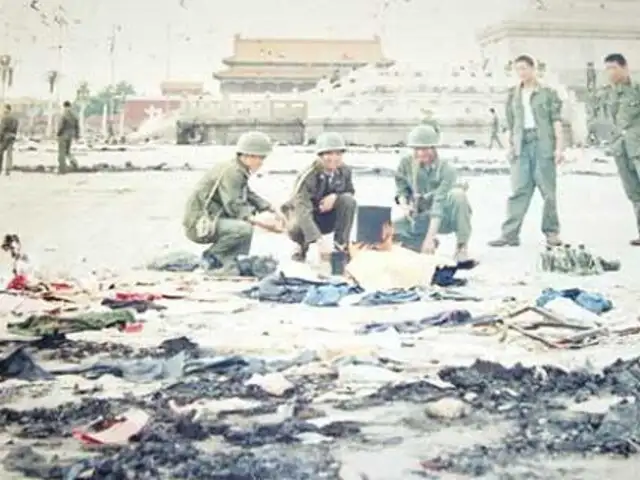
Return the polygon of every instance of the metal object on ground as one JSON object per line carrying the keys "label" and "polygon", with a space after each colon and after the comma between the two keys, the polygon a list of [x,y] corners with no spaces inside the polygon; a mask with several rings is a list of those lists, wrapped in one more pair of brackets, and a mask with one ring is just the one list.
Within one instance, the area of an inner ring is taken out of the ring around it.
{"label": "metal object on ground", "polygon": [[376,245],[384,242],[385,226],[391,225],[391,208],[379,206],[358,206],[356,229],[356,243],[368,245]]}

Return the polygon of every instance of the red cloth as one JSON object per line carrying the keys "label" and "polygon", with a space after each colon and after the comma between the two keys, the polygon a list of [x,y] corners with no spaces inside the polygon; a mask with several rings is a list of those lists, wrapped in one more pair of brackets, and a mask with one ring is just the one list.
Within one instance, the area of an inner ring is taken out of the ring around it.
{"label": "red cloth", "polygon": [[145,301],[150,302],[156,300],[163,299],[162,295],[150,293],[144,293],[122,292],[118,292],[114,295],[116,300],[127,301]]}
{"label": "red cloth", "polygon": [[26,275],[15,275],[8,284],[6,288],[9,290],[24,290],[27,288],[28,282]]}

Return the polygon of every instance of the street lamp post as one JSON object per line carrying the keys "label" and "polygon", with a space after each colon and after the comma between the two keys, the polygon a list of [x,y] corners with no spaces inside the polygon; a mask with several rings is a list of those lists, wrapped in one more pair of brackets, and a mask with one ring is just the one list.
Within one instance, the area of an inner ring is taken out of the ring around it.
{"label": "street lamp post", "polygon": [[47,80],[49,92],[49,103],[47,125],[47,130],[46,134],[47,138],[53,138],[53,129],[54,105],[54,97],[56,93],[59,76],[59,72],[56,70],[51,70],[47,72]]}
{"label": "street lamp post", "polygon": [[89,101],[90,93],[89,89],[86,83],[82,83],[78,88],[76,94],[76,102],[79,107],[79,114],[80,134],[81,138],[85,139],[86,131],[86,116],[85,118],[86,111]]}

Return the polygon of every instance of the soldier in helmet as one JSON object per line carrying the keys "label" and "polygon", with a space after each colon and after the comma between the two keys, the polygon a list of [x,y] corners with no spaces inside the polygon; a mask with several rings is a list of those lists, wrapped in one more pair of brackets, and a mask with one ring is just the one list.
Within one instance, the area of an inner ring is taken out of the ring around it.
{"label": "soldier in helmet", "polygon": [[403,217],[394,223],[394,240],[406,248],[419,252],[430,254],[434,253],[437,246],[437,234],[455,233],[457,240],[456,259],[460,261],[469,260],[467,247],[471,232],[471,208],[467,199],[465,188],[457,185],[457,171],[447,161],[440,159],[436,148],[439,142],[439,133],[430,125],[423,124],[415,128],[409,133],[407,146],[413,150],[412,154],[402,158],[398,167],[395,178],[397,193],[395,201],[403,209]]}
{"label": "soldier in helmet", "polygon": [[272,151],[272,142],[266,134],[259,132],[247,132],[239,138],[236,149],[236,156],[228,161],[217,165],[202,178],[188,200],[183,221],[183,225],[187,238],[198,244],[211,244],[204,254],[208,258],[214,257],[222,266],[217,273],[231,276],[239,274],[236,262],[236,256],[249,254],[254,227],[258,223],[254,217],[257,213],[274,210],[271,205],[248,187],[249,176],[260,169],[265,159]]}
{"label": "soldier in helmet", "polygon": [[341,135],[330,131],[319,136],[316,143],[317,158],[296,180],[290,201],[283,205],[282,211],[289,219],[289,237],[297,244],[298,249],[293,258],[298,261],[305,261],[311,247],[318,255],[322,253],[318,247],[322,235],[334,232],[334,249],[341,251],[347,251],[357,205],[354,195],[355,191],[353,186],[351,169],[343,163],[342,157],[347,147]]}

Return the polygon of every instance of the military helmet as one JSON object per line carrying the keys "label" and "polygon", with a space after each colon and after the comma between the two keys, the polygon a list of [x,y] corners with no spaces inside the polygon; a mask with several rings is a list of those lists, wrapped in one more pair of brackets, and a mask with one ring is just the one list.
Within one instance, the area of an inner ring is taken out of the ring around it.
{"label": "military helmet", "polygon": [[325,132],[318,137],[316,141],[316,154],[319,155],[328,152],[334,151],[338,151],[342,152],[346,151],[346,146],[345,142],[343,138],[340,134],[333,132]]}
{"label": "military helmet", "polygon": [[438,145],[440,136],[436,129],[431,125],[423,124],[416,127],[409,133],[407,141],[407,146],[413,148],[421,148],[434,147]]}
{"label": "military helmet", "polygon": [[247,132],[241,135],[236,146],[236,152],[240,154],[266,157],[272,152],[273,146],[271,140],[268,135],[258,131],[250,131],[252,132]]}

